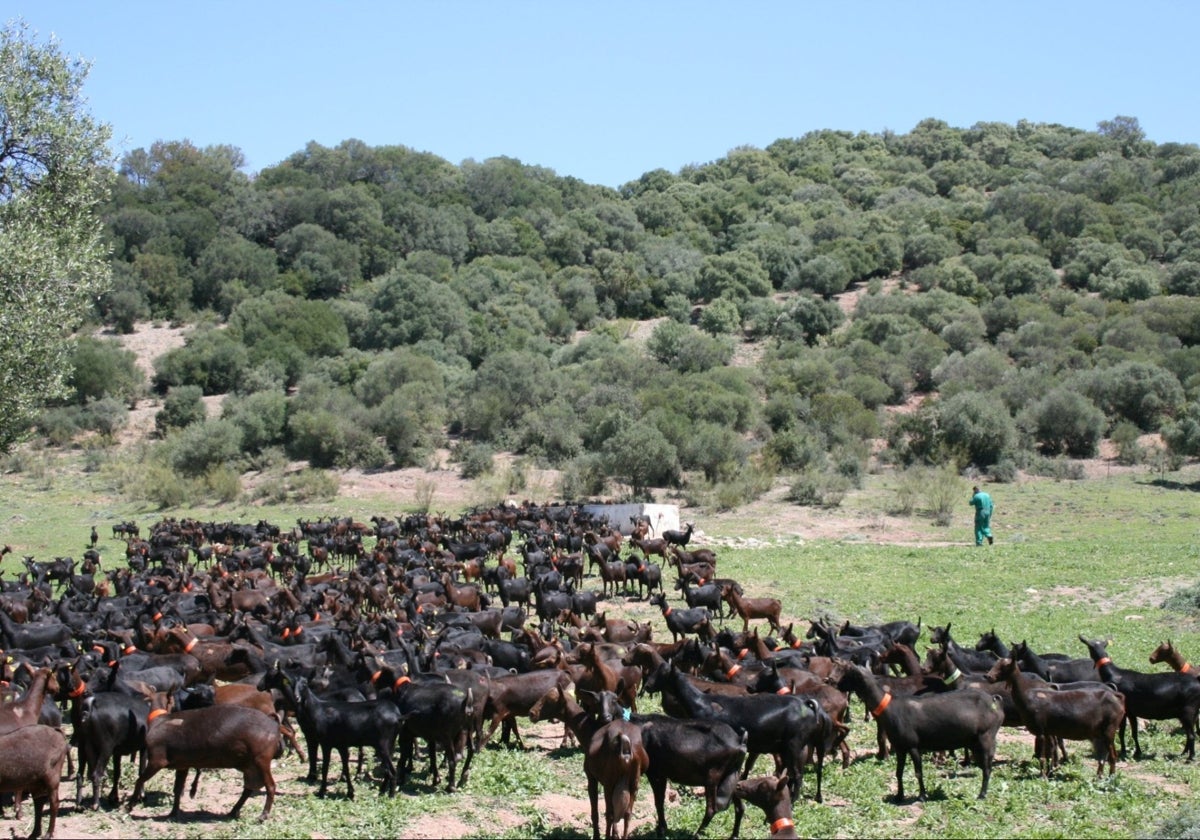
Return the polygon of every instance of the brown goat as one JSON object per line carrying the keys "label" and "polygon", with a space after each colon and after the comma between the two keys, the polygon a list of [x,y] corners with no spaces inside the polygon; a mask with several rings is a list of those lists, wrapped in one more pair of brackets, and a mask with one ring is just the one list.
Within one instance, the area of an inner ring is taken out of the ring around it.
{"label": "brown goat", "polygon": [[49,802],[49,821],[47,837],[53,837],[59,805],[59,786],[68,750],[66,738],[58,730],[48,726],[33,724],[0,736],[0,793],[11,793],[18,806],[25,793],[33,798],[35,809],[35,822],[30,838],[38,838],[41,834],[43,808]]}
{"label": "brown goat", "polygon": [[189,769],[228,768],[241,770],[243,777],[243,791],[229,815],[235,819],[251,794],[265,787],[266,803],[258,821],[264,821],[269,815],[275,799],[276,786],[271,769],[271,762],[282,753],[278,721],[256,710],[237,706],[215,706],[201,709],[171,713],[159,709],[150,713],[146,738],[147,765],[137,779],[128,809],[141,800],[146,782],[162,769],[170,768],[176,770],[173,803],[169,818],[179,816],[181,796]]}
{"label": "brown goat", "polygon": [[767,776],[739,781],[734,789],[733,800],[735,819],[731,838],[738,839],[745,808],[744,802],[748,802],[762,809],[765,814],[772,840],[785,840],[798,837],[794,829],[793,810],[786,772],[779,776]]}
{"label": "brown goat", "polygon": [[735,587],[726,584],[721,591],[722,597],[743,620],[743,632],[748,631],[750,619],[766,619],[774,632],[781,632],[780,619],[782,604],[780,600],[775,598],[745,598],[740,595]]}
{"label": "brown goat", "polygon": [[649,757],[642,742],[640,725],[619,719],[601,726],[574,700],[574,692],[565,678],[537,702],[531,710],[531,717],[536,720],[552,718],[562,720],[583,746],[585,753],[584,768],[587,779],[594,840],[599,840],[598,789],[603,785],[605,797],[606,839],[615,840],[618,836],[618,824],[623,823],[622,840],[628,837],[633,807],[640,779],[649,766]]}
{"label": "brown goat", "polygon": [[0,734],[5,734],[37,723],[41,714],[43,702],[47,694],[54,695],[60,688],[50,668],[41,668],[34,672],[30,685],[20,700],[0,706]]}

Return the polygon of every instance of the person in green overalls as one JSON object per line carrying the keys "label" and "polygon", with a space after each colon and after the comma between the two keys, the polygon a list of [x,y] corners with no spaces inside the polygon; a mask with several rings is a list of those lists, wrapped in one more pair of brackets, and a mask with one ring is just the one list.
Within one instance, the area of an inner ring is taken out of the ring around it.
{"label": "person in green overalls", "polygon": [[990,521],[993,510],[993,503],[989,494],[980,490],[978,486],[973,486],[973,495],[969,503],[975,508],[974,526],[975,530],[975,546],[981,546],[985,537],[989,545],[993,543],[993,537],[990,526]]}

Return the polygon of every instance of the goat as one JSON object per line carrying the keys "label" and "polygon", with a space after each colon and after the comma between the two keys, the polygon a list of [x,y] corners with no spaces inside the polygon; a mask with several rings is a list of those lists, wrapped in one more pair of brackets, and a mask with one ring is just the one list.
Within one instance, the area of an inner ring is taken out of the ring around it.
{"label": "goat", "polygon": [[763,810],[769,827],[770,836],[774,840],[790,840],[798,836],[794,829],[793,811],[787,773],[777,776],[769,776],[739,781],[734,791],[733,801],[735,812],[735,817],[731,840],[738,838],[745,809],[744,802],[748,801]]}
{"label": "goat", "polygon": [[660,557],[666,562],[669,543],[665,538],[657,538],[643,539],[631,536],[630,543],[642,553],[648,561],[650,555],[656,555]]}
{"label": "goat", "polygon": [[951,692],[907,697],[886,693],[872,674],[865,668],[850,663],[836,683],[840,690],[856,693],[874,718],[882,723],[896,757],[897,803],[904,800],[903,773],[907,758],[911,757],[919,786],[919,801],[926,801],[921,753],[969,748],[976,765],[981,768],[982,782],[978,798],[986,798],[998,732],[1005,718],[999,699],[980,692]]}
{"label": "goat", "polygon": [[143,698],[116,691],[104,691],[93,694],[76,673],[70,673],[70,680],[60,680],[59,700],[70,700],[70,717],[73,729],[72,740],[77,749],[79,768],[76,778],[76,808],[83,808],[82,790],[85,774],[90,775],[92,783],[92,810],[99,809],[101,783],[111,759],[112,769],[112,791],[109,800],[113,808],[119,804],[119,788],[122,755],[137,755],[139,775],[145,768],[145,738],[149,705]]}
{"label": "goat", "polygon": [[1160,644],[1150,655],[1149,660],[1150,664],[1167,663],[1176,673],[1198,675],[1194,673],[1194,668],[1172,644],[1169,640]]}
{"label": "goat", "polygon": [[37,723],[42,713],[43,702],[47,696],[52,696],[60,689],[53,672],[48,668],[42,668],[34,672],[30,685],[20,700],[0,706],[0,735]]}
{"label": "goat", "polygon": [[810,752],[815,753],[817,780],[816,802],[823,802],[822,781],[824,756],[833,728],[830,717],[813,697],[786,695],[765,695],[727,696],[703,693],[687,680],[684,674],[671,665],[666,687],[680,700],[692,718],[720,720],[747,734],[748,757],[742,778],[748,774],[759,754],[776,754],[789,774],[792,800],[798,797],[802,785],[804,765]]}
{"label": "goat", "polygon": [[1184,753],[1190,761],[1195,759],[1195,736],[1197,721],[1200,716],[1200,683],[1190,674],[1171,672],[1144,673],[1116,667],[1107,653],[1107,642],[1103,640],[1088,640],[1080,634],[1079,638],[1087,648],[1102,681],[1113,683],[1125,699],[1125,718],[1121,724],[1121,757],[1126,756],[1125,731],[1125,720],[1129,721],[1134,745],[1134,759],[1142,758],[1138,734],[1138,717],[1158,720],[1177,719],[1183,728],[1185,739]]}
{"label": "goat", "polygon": [[18,806],[23,796],[28,793],[33,799],[35,808],[34,825],[30,839],[41,837],[43,809],[49,803],[48,839],[53,837],[59,805],[59,788],[63,767],[68,751],[67,741],[61,732],[52,727],[34,724],[0,736],[0,793],[12,794]]}
{"label": "goat", "polygon": [[[519,748],[525,749],[515,722],[518,717],[529,716],[530,710],[557,682],[560,673],[556,668],[496,678],[491,681],[485,715],[491,718],[490,727],[482,739],[480,749],[489,741],[502,722],[506,725],[503,736],[506,740],[510,727]],[[564,732],[563,745],[568,741]]]}
{"label": "goat", "polygon": [[770,627],[774,632],[781,632],[780,619],[782,604],[780,600],[775,598],[743,598],[734,587],[726,585],[721,588],[721,596],[743,620],[743,632],[748,631],[750,618],[766,618]]}
{"label": "goat", "polygon": [[675,610],[667,602],[664,593],[659,593],[650,597],[648,604],[661,606],[662,614],[675,641],[690,634],[696,634],[704,641],[711,641],[714,635],[709,610],[703,607]]}
{"label": "goat", "polygon": [[[403,754],[400,762],[401,782],[410,764],[415,740],[420,738],[426,741],[429,751],[432,781],[435,787],[440,783],[436,750],[441,748],[447,759],[447,793],[452,792],[467,781],[477,739],[477,724],[474,714],[475,702],[473,688],[463,689],[449,683],[432,681],[414,682],[405,674],[396,676],[386,667],[375,675],[391,678],[391,699],[403,719],[401,733]],[[458,751],[465,748],[466,756],[460,777],[456,780]]]}
{"label": "goat", "polygon": [[1097,777],[1102,776],[1105,759],[1109,764],[1109,776],[1115,773],[1116,753],[1114,743],[1117,731],[1125,714],[1125,702],[1120,694],[1110,691],[1091,691],[1083,689],[1060,690],[1050,686],[1042,688],[1021,673],[1019,665],[1014,659],[1001,660],[989,673],[989,679],[996,681],[1004,680],[1010,686],[1014,702],[1028,730],[1038,738],[1039,763],[1043,777],[1047,776],[1054,757],[1054,737],[1072,740],[1087,740],[1092,743],[1097,761]]}
{"label": "goat", "polygon": [[682,548],[686,547],[694,531],[694,523],[687,523],[686,527],[682,530],[674,529],[663,530],[662,537],[668,544]]}
{"label": "goat", "polygon": [[584,749],[584,769],[587,780],[591,814],[593,840],[599,840],[598,788],[603,785],[605,798],[605,836],[611,840],[617,838],[617,824],[623,822],[622,840],[628,837],[633,807],[641,775],[648,770],[650,759],[642,741],[642,731],[640,725],[621,719],[601,723],[591,718],[575,700],[569,677],[562,673],[554,688],[540,699],[531,710],[532,720],[549,719],[561,720],[570,729]]}
{"label": "goat", "polygon": [[[662,715],[641,715],[630,713],[630,722],[640,725],[643,745],[649,758],[649,765],[645,771],[654,795],[657,819],[656,830],[659,837],[667,833],[664,805],[668,780],[680,786],[703,786],[705,793],[705,815],[694,836],[700,836],[716,814],[729,807],[742,765],[747,753],[747,736],[738,733],[729,725],[717,720],[682,720]],[[625,717],[625,711],[614,694],[601,691],[599,717],[602,723]]]}
{"label": "goat", "polygon": [[691,577],[681,577],[676,579],[675,589],[682,591],[684,599],[689,608],[706,607],[720,618],[724,618],[726,614],[727,603],[723,600],[721,586],[712,582],[693,588],[691,588]]}
{"label": "goat", "polygon": [[316,743],[308,742],[309,753],[321,750],[321,783],[317,796],[324,797],[328,789],[328,770],[331,751],[336,749],[341,759],[343,776],[347,785],[347,798],[354,799],[353,783],[349,771],[347,748],[357,746],[373,746],[378,760],[383,766],[384,778],[379,791],[394,796],[396,788],[396,770],[392,758],[392,747],[403,719],[392,703],[380,700],[369,700],[356,702],[323,700],[314,693],[303,676],[294,682],[293,692],[299,719],[306,721],[305,734],[312,733]]}
{"label": "goat", "polygon": [[133,793],[126,807],[130,811],[142,798],[146,782],[163,769],[174,769],[176,773],[172,809],[168,818],[179,816],[181,796],[189,769],[228,768],[240,770],[243,777],[243,789],[229,816],[236,819],[250,795],[265,787],[266,801],[258,821],[266,821],[275,800],[276,787],[271,768],[272,761],[282,753],[278,721],[253,709],[225,706],[170,713],[163,708],[149,712],[146,739],[146,767],[138,776]]}

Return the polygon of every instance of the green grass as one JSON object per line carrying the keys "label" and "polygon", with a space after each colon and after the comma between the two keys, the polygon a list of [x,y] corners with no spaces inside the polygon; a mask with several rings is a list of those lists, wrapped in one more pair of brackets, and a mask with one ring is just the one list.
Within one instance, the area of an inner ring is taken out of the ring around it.
{"label": "green grass", "polygon": [[[1162,609],[1166,597],[1197,582],[1200,552],[1200,469],[1157,477],[1145,473],[1079,482],[1031,481],[990,487],[997,504],[994,547],[970,547],[970,512],[964,495],[961,519],[947,530],[915,516],[910,525],[929,543],[960,543],[926,548],[879,544],[871,536],[840,542],[807,541],[755,532],[753,522],[741,521],[737,529],[771,543],[758,550],[719,549],[720,573],[744,582],[749,594],[782,598],[786,619],[806,625],[817,616],[866,622],[920,618],[924,627],[951,624],[955,638],[967,646],[991,628],[1007,641],[1026,640],[1036,650],[1057,650],[1084,657],[1078,635],[1110,638],[1109,652],[1120,666],[1148,671],[1147,654],[1167,637],[1187,655],[1200,660],[1200,622],[1195,615]],[[1006,729],[988,800],[977,802],[978,771],[925,762],[930,802],[898,806],[886,800],[895,791],[894,760],[878,762],[873,758],[874,729],[854,700],[851,742],[860,756],[850,768],[826,767],[826,804],[812,802],[815,779],[810,770],[795,814],[800,836],[855,837],[1141,837],[1190,805],[1200,787],[1200,768],[1177,757],[1184,742],[1176,722],[1150,722],[1142,743],[1152,757],[1119,763],[1116,778],[1098,780],[1084,744],[1071,744],[1072,761],[1047,781],[1039,777],[1029,736]],[[587,837],[591,832],[583,815],[565,823],[539,808],[539,796],[586,797],[579,753],[491,748],[477,757],[468,790],[451,795],[430,792],[423,770],[394,801],[382,798],[364,784],[354,803],[341,798],[317,800],[296,758],[283,759],[278,772],[281,792],[270,822],[191,820],[169,824],[144,817],[166,813],[169,776],[165,773],[151,782],[152,800],[132,818],[112,812],[96,816],[96,829],[133,837],[398,836],[438,814],[452,814],[472,836]],[[24,554],[45,558],[82,553],[91,524],[97,525],[105,558],[116,559],[123,544],[111,538],[111,524],[128,518],[147,525],[165,515],[217,520],[270,521],[288,527],[300,516],[401,514],[394,500],[378,498],[299,506],[235,505],[157,512],[123,501],[106,487],[103,472],[86,474],[49,464],[35,472],[0,476],[0,542],[14,547],[4,566],[12,576]],[[850,513],[886,510],[890,491],[888,476],[871,476],[865,489],[849,494],[842,506]],[[704,802],[685,790],[667,812],[673,837],[684,837],[700,823]],[[662,624],[658,611],[632,601],[608,607]],[[653,817],[652,794],[644,783],[634,812],[639,820]],[[751,808],[742,835],[764,836],[762,815]],[[729,836],[732,812],[717,816],[706,836]],[[715,539],[701,511],[687,514]],[[634,831],[636,837],[652,836],[653,820]],[[911,766],[906,773],[906,791],[917,791]],[[257,797],[244,809],[252,818],[262,805]]]}

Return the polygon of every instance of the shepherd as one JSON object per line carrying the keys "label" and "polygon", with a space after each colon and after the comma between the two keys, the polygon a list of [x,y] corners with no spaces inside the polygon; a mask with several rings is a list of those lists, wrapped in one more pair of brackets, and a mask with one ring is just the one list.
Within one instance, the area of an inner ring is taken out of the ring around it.
{"label": "shepherd", "polygon": [[975,546],[981,546],[985,538],[990,546],[994,541],[990,525],[990,521],[993,511],[993,502],[989,494],[980,490],[979,486],[974,486],[970,503],[975,509],[974,525],[975,533]]}

